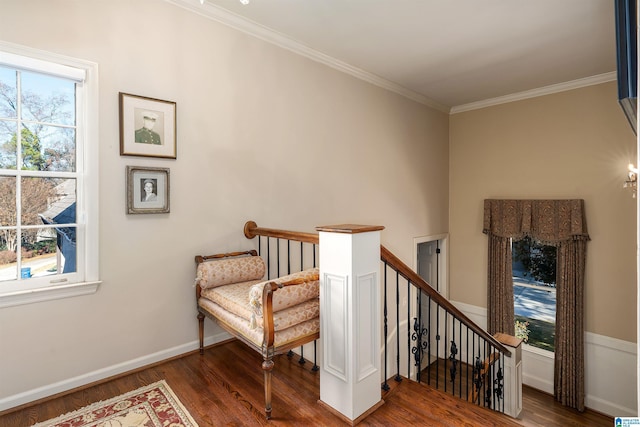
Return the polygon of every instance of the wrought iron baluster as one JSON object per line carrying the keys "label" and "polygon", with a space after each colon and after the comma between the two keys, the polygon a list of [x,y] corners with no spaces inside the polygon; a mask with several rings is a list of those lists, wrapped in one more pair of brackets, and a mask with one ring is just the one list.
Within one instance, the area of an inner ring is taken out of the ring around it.
{"label": "wrought iron baluster", "polygon": [[[462,398],[462,372],[461,372],[459,376],[459,398]],[[459,333],[460,347],[462,344],[462,328],[463,322],[459,321]],[[461,355],[459,360],[460,364],[460,369],[462,370],[462,364]]]}
{"label": "wrought iron baluster", "polygon": [[485,406],[491,409],[492,399],[492,386],[493,384],[491,380],[492,376],[491,372],[493,371],[493,366],[494,365],[490,364],[490,359],[485,362],[486,366],[487,365],[485,373],[485,379],[486,377],[485,386]]}
{"label": "wrought iron baluster", "polygon": [[[451,342],[450,353],[449,358],[450,364],[450,368],[449,368],[451,380],[453,386],[452,390],[452,394],[455,395],[455,380],[457,372],[457,361],[456,357],[458,352],[457,346],[455,342],[455,325],[454,323],[453,332],[453,336]],[[455,324],[455,319],[453,321]]]}
{"label": "wrought iron baluster", "polygon": [[[505,402],[504,395],[503,398],[501,400],[501,412],[505,413],[505,409],[504,406]],[[500,359],[501,363],[501,367],[504,366],[504,357],[505,357],[504,353],[501,353]],[[503,378],[500,383],[502,387],[503,385],[504,387],[504,375]]]}
{"label": "wrought iron baluster", "polygon": [[444,391],[447,392],[447,366],[446,357],[447,359],[446,352],[446,345],[448,341],[448,333],[449,313],[448,313],[445,308],[445,318],[444,333],[443,352],[444,358],[443,362],[444,380]]}
{"label": "wrought iron baluster", "polygon": [[[417,317],[419,326],[421,329],[423,325],[422,316],[422,291],[420,288],[416,287],[418,294],[418,315]],[[421,383],[422,366],[422,362],[424,350],[422,347],[421,341],[419,348],[421,349],[417,369],[417,381]],[[422,341],[422,335],[419,340]],[[425,333],[426,335],[426,330]]]}
{"label": "wrought iron baluster", "polygon": [[387,381],[388,376],[387,373],[387,362],[388,356],[387,357],[388,324],[388,319],[387,296],[387,264],[388,263],[384,262],[384,284],[383,282],[384,290],[384,306],[383,313],[384,342],[384,381],[382,385],[382,390],[389,391],[390,387]]}
{"label": "wrought iron baluster", "polygon": [[315,372],[319,370],[319,366],[317,364],[317,340],[314,340],[313,345],[314,343],[314,363],[311,369],[311,370]]}
{"label": "wrought iron baluster", "polygon": [[[411,312],[410,314],[411,303],[408,303],[407,306],[407,378],[411,378],[410,374],[411,358]],[[407,296],[406,300],[411,302],[410,293],[410,287],[411,283],[407,278]]]}
{"label": "wrought iron baluster", "polygon": [[439,350],[440,336],[440,331],[439,322],[440,318],[439,313],[440,307],[439,303],[436,303],[436,337],[435,335],[436,343],[436,380],[436,389],[439,389],[439,364],[440,354]]}
{"label": "wrought iron baluster", "polygon": [[400,308],[399,293],[399,271],[396,271],[396,349],[397,353],[396,358],[396,373],[395,380],[398,382],[402,381],[402,377],[400,375],[400,334],[399,330],[400,320],[400,313],[399,306]]}
{"label": "wrought iron baluster", "polygon": [[476,400],[478,401],[477,403],[480,404],[480,391],[483,385],[482,372],[483,363],[480,358],[479,352],[474,364],[473,373],[473,378],[474,390],[473,403],[476,403]]}
{"label": "wrought iron baluster", "polygon": [[313,267],[315,268],[317,266],[316,261],[316,253],[317,245],[315,244],[313,244]]}
{"label": "wrought iron baluster", "polygon": [[432,303],[431,296],[429,296],[428,315],[428,325],[427,329],[428,333],[428,340],[427,338],[428,345],[428,349],[427,353],[428,361],[427,360],[428,369],[427,371],[428,379],[427,383],[430,385],[431,384],[430,379],[431,381],[431,353],[430,355],[431,349],[431,331],[432,327],[431,322],[431,307]]}
{"label": "wrought iron baluster", "polygon": [[[504,356],[502,353],[498,359],[498,368],[495,376],[494,383],[494,394],[495,392],[494,409],[496,400],[499,406],[501,401],[504,406],[503,392],[504,385],[503,380],[504,380],[504,376],[502,368],[502,359]],[[504,407],[503,407],[501,412],[504,412]]]}
{"label": "wrought iron baluster", "polygon": [[466,385],[467,383],[466,390],[466,396],[467,402],[469,399],[469,388],[470,384],[469,379],[469,366],[470,368],[469,359],[469,328],[470,327],[466,326],[466,352],[465,350],[466,356],[466,360],[465,358],[466,366]]}
{"label": "wrought iron baluster", "polygon": [[277,263],[277,276],[275,277],[280,277],[280,238],[277,238],[276,240],[277,246],[276,244],[277,255],[276,259]]}
{"label": "wrought iron baluster", "polygon": [[483,376],[483,385],[485,394],[486,394],[487,380],[486,370],[487,362],[487,345],[483,338],[481,338],[482,339],[483,357],[483,371],[484,369]]}
{"label": "wrought iron baluster", "polygon": [[267,237],[266,239],[267,251],[267,278],[270,279],[272,278],[270,273],[271,269],[270,247],[270,237]]}

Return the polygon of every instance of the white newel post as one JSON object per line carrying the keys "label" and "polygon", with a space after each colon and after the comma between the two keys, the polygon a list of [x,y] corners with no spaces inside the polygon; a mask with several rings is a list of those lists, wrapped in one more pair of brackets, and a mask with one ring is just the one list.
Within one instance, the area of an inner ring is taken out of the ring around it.
{"label": "white newel post", "polygon": [[352,422],[364,417],[383,404],[381,397],[380,348],[381,333],[380,284],[380,231],[385,227],[346,224],[333,226],[319,227],[320,277],[320,335],[322,354],[320,376],[320,402]]}
{"label": "white newel post", "polygon": [[503,392],[504,400],[504,412],[515,419],[519,416],[522,410],[522,340],[513,336],[502,333],[498,333],[494,335],[497,340],[511,351],[511,357],[504,357],[504,388]]}

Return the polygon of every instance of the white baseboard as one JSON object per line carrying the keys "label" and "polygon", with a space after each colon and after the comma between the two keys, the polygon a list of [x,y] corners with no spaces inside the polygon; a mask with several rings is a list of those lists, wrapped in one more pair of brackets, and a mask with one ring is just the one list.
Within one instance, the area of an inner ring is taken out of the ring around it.
{"label": "white baseboard", "polygon": [[599,412],[605,414],[609,415],[613,417],[637,417],[638,413],[629,408],[618,405],[608,400],[588,395],[585,398],[585,405],[586,407]]}
{"label": "white baseboard", "polygon": [[[139,368],[199,349],[199,342],[196,340],[181,345],[107,367],[81,375],[0,399],[0,412],[9,409],[50,396],[80,387],[117,375],[132,371]],[[205,338],[204,345],[211,345],[229,338],[229,334],[225,332],[220,333]]]}
{"label": "white baseboard", "polygon": [[[538,390],[543,391],[549,394],[553,394],[554,384],[543,378],[535,376],[536,375],[523,374],[523,384]],[[523,363],[523,370],[525,365]]]}
{"label": "white baseboard", "polygon": [[[585,336],[585,406],[596,411],[612,416],[637,416],[637,373],[636,368],[638,348],[636,343],[629,342],[610,337],[587,332]],[[553,394],[554,388],[554,359],[535,350],[526,349],[526,345],[523,349],[523,383],[531,387]],[[480,327],[486,328],[487,309],[455,301],[450,301]]]}

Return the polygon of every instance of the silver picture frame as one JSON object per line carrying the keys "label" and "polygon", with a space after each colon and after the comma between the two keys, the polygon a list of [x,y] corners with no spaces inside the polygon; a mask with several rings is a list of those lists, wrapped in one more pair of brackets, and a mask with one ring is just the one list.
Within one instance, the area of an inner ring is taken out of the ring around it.
{"label": "silver picture frame", "polygon": [[127,166],[126,169],[126,198],[127,214],[149,214],[170,213],[170,170],[166,168]]}

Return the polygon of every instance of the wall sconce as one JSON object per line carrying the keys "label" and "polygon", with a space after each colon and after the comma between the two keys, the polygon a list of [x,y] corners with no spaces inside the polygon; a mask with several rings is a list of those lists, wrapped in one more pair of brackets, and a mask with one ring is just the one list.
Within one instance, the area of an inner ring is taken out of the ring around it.
{"label": "wall sconce", "polygon": [[638,169],[632,164],[628,164],[628,172],[627,179],[622,186],[625,188],[631,188],[633,197],[636,198],[637,186],[637,181]]}

